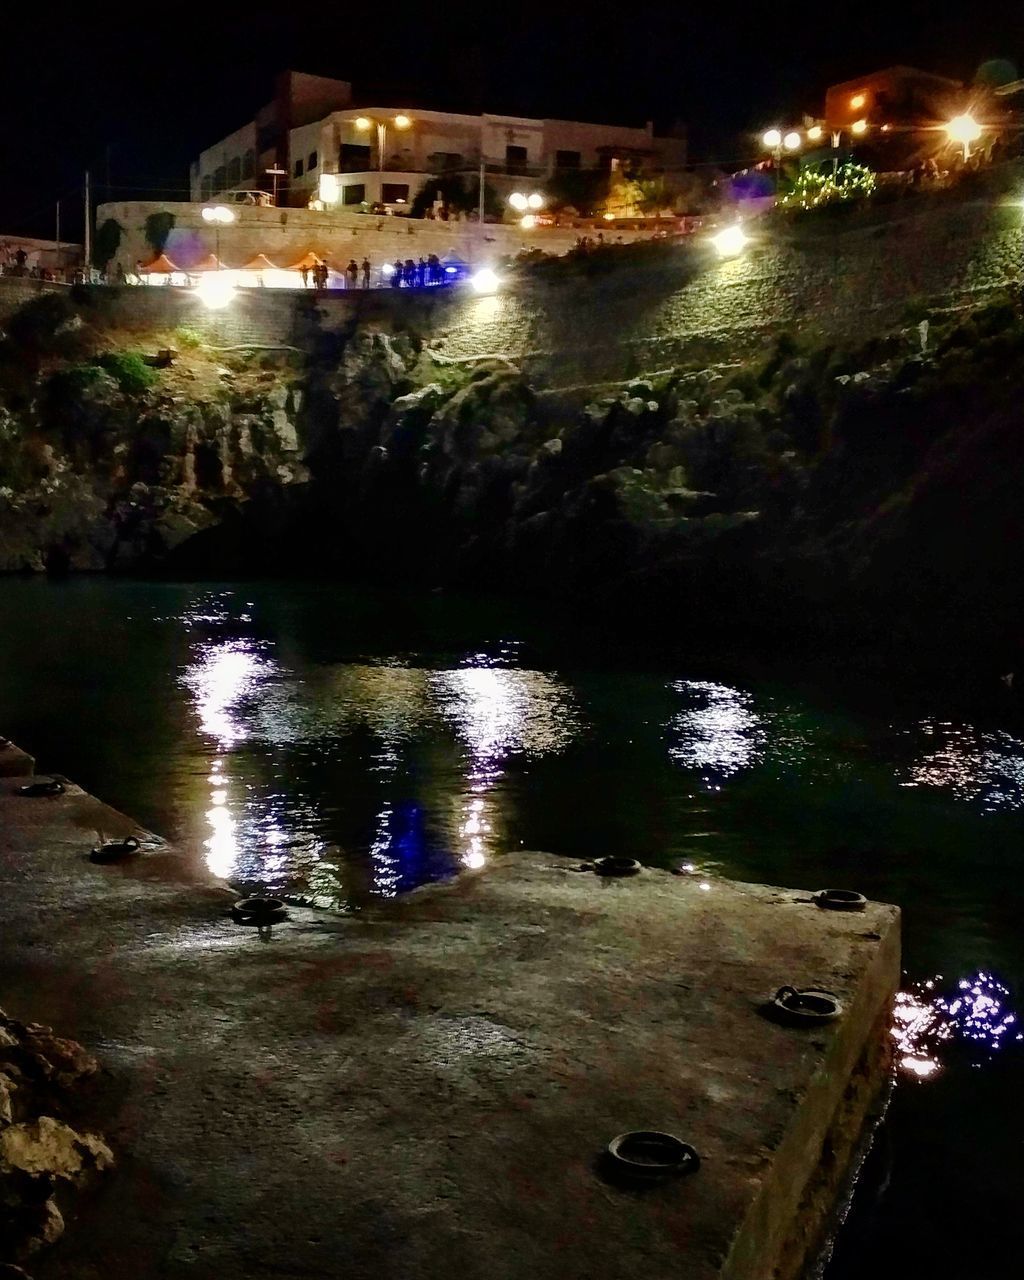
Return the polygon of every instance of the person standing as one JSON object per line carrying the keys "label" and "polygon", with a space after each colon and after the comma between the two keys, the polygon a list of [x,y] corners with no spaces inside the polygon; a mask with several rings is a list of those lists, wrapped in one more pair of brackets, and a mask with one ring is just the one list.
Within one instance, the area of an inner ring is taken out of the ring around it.
{"label": "person standing", "polygon": [[426,280],[427,263],[424,258],[420,255],[416,267],[416,279],[417,287],[424,287]]}
{"label": "person standing", "polygon": [[370,285],[371,265],[368,258],[364,257],[361,265],[362,275],[362,284],[364,289],[368,289]]}
{"label": "person standing", "polygon": [[403,275],[403,265],[400,259],[396,259],[393,265],[393,272],[391,282],[393,288],[397,288],[401,287]]}
{"label": "person standing", "polygon": [[347,287],[351,289],[356,289],[358,282],[358,274],[359,268],[354,258],[351,258],[347,266],[346,271]]}
{"label": "person standing", "polygon": [[300,273],[303,285],[304,288],[308,287],[309,281],[309,266],[304,262],[300,268]]}

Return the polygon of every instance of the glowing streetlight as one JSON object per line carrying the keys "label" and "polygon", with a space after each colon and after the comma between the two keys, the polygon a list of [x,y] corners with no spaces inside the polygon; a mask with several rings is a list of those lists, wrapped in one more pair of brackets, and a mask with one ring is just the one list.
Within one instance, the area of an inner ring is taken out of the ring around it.
{"label": "glowing streetlight", "polygon": [[534,214],[527,213],[520,220],[520,225],[523,230],[531,230],[535,228],[537,224],[537,220]]}
{"label": "glowing streetlight", "polygon": [[796,131],[791,131],[786,133],[783,139],[783,145],[786,150],[791,151],[797,151],[801,145],[802,140],[800,134]]}
{"label": "glowing streetlight", "polygon": [[530,193],[528,197],[528,205],[530,209],[535,211],[541,209],[544,204],[544,197],[539,193]]}
{"label": "glowing streetlight", "polygon": [[475,292],[480,295],[495,294],[500,284],[499,278],[494,271],[489,268],[481,268],[470,277],[470,283]]}
{"label": "glowing streetlight", "polygon": [[235,221],[235,213],[229,208],[225,206],[207,206],[202,209],[202,216],[203,220],[215,226],[215,252],[219,267],[221,267],[219,238],[221,226],[230,224]]}
{"label": "glowing streetlight", "polygon": [[782,134],[780,130],[774,128],[765,132],[762,139],[763,144],[767,150],[774,150],[780,147],[782,143]]}
{"label": "glowing streetlight", "polygon": [[970,143],[978,141],[982,134],[982,127],[971,115],[966,113],[957,116],[950,120],[945,127],[947,134],[951,141],[962,145],[964,161],[968,161],[970,154]]}
{"label": "glowing streetlight", "polygon": [[814,142],[820,141],[823,135],[823,130],[821,125],[813,125],[808,128],[807,133],[808,140]]}
{"label": "glowing streetlight", "polygon": [[852,110],[857,111],[861,109],[865,105],[866,99],[866,95],[863,93],[857,93],[850,98],[850,106]]}
{"label": "glowing streetlight", "polygon": [[357,130],[366,132],[375,126],[377,133],[378,165],[378,172],[383,174],[387,133],[389,123],[399,130],[405,130],[412,127],[414,121],[408,116],[400,112],[390,122],[381,120],[375,121],[365,116],[359,116],[353,122]]}
{"label": "glowing streetlight", "polygon": [[721,258],[729,258],[738,256],[749,242],[748,238],[738,223],[724,229],[711,237],[711,242]]}
{"label": "glowing streetlight", "polygon": [[512,208],[518,212],[525,212],[528,207],[528,197],[524,194],[520,192],[513,192],[508,198],[508,202]]}
{"label": "glowing streetlight", "polygon": [[868,127],[868,123],[866,119],[858,119],[851,124],[851,133],[857,136],[861,136],[866,133]]}

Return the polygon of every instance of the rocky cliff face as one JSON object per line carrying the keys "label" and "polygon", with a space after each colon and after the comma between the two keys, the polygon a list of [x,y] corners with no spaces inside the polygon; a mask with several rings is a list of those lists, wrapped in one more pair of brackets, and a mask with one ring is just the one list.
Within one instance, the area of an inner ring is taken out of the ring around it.
{"label": "rocky cliff face", "polygon": [[79,312],[61,296],[35,301],[9,327],[0,356],[0,385],[5,393],[0,411],[0,570],[132,570],[155,566],[196,533],[217,523],[225,510],[244,503],[268,487],[283,488],[307,480],[298,428],[302,405],[301,383],[281,359],[223,364],[214,352],[162,345],[176,336],[156,335],[142,352],[118,349],[115,335],[91,331]]}
{"label": "rocky cliff face", "polygon": [[69,315],[9,332],[0,354],[7,387],[0,425],[0,567],[205,573],[286,572],[524,590],[583,601],[606,616],[650,621],[704,636],[743,629],[809,640],[921,635],[947,626],[970,637],[1011,635],[1024,616],[1020,578],[1004,570],[1006,541],[1021,535],[1018,389],[1024,381],[1024,317],[1008,299],[964,314],[927,316],[856,346],[806,345],[784,334],[741,363],[713,368],[679,367],[617,385],[556,391],[538,386],[506,360],[439,361],[414,331],[365,326],[321,336],[304,358],[287,353],[222,353],[181,344],[171,363],[134,361]]}

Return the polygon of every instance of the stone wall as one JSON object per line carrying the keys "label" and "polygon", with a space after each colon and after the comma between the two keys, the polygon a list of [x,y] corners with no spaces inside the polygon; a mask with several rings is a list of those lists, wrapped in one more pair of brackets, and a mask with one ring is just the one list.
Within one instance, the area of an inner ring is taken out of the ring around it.
{"label": "stone wall", "polygon": [[[581,232],[571,228],[543,227],[529,232],[514,224],[439,221],[348,212],[234,205],[235,222],[217,231],[201,217],[204,205],[197,203],[120,202],[101,205],[97,212],[97,227],[111,217],[123,227],[122,243],[111,265],[114,274],[133,271],[136,264],[154,257],[144,233],[146,218],[155,212],[172,212],[176,221],[164,251],[175,264],[186,268],[215,251],[228,267],[240,267],[262,252],[278,266],[288,267],[311,250],[341,269],[352,258],[369,259],[375,271],[398,258],[454,255],[471,262],[490,261],[532,248],[559,255],[572,247]],[[614,231],[626,241],[650,238],[651,232]]]}
{"label": "stone wall", "polygon": [[[410,322],[442,362],[497,355],[523,363],[553,386],[615,378],[664,367],[683,358],[732,359],[782,329],[812,337],[853,341],[909,321],[913,304],[962,306],[1021,280],[1024,234],[1019,207],[982,202],[918,204],[886,221],[835,230],[763,220],[752,244],[741,258],[720,262],[704,238],[637,251],[626,248],[617,264],[613,253],[512,276],[496,297],[477,297],[465,286],[433,291],[336,291],[240,290],[227,311],[207,312],[191,290],[168,288],[106,288],[98,291],[121,327],[141,332],[190,325],[219,345],[244,342],[306,346],[318,330],[335,330],[356,322],[390,328]],[[36,282],[0,278],[0,318],[41,286]]]}

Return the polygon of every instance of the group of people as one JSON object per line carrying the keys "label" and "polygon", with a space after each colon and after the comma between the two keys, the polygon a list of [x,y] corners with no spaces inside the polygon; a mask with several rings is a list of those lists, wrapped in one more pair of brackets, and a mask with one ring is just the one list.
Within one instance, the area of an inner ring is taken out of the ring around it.
{"label": "group of people", "polygon": [[[353,257],[341,273],[346,288],[353,289],[358,288],[361,274],[363,289],[369,289],[371,282],[371,263],[365,256],[360,266]],[[327,289],[330,272],[325,262],[317,261],[310,266],[304,264],[299,269],[304,287],[312,287],[316,289]]]}
{"label": "group of people", "polygon": [[417,261],[410,258],[403,261],[397,258],[392,267],[390,281],[392,288],[407,287],[422,287],[444,283],[444,270],[440,258],[435,254],[431,254],[425,259],[421,256]]}

